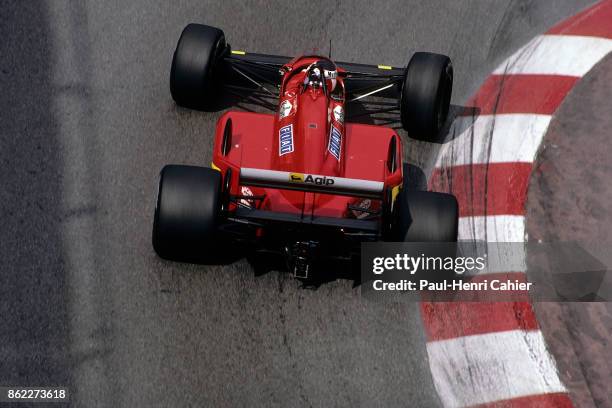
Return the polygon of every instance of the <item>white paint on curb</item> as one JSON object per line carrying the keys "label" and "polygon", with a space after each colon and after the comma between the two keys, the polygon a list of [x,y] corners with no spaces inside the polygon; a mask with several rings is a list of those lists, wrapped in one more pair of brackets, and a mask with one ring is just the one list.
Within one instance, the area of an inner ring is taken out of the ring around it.
{"label": "white paint on curb", "polygon": [[468,117],[458,117],[454,122],[449,133],[455,135],[454,139],[442,146],[435,167],[440,168],[447,168],[452,166],[508,162],[533,162],[538,148],[550,122],[552,116],[537,114],[499,114],[495,115],[483,115],[476,118]]}
{"label": "white paint on curb", "polygon": [[525,242],[525,230],[524,216],[520,215],[498,215],[496,216],[477,216],[463,217],[459,218],[459,240],[472,240],[490,242]]}
{"label": "white paint on curb", "polygon": [[480,404],[530,395],[542,394],[566,391],[557,374],[554,361],[547,351],[542,334],[539,330],[533,331],[514,330],[461,337],[427,343],[427,347],[434,383],[445,407],[460,407]]}
{"label": "white paint on curb", "polygon": [[497,68],[493,73],[498,75],[509,74],[529,74],[560,75],[581,77],[585,74],[598,62],[612,50],[612,39],[583,36],[559,35],[542,35],[535,38],[515,53]]}
{"label": "white paint on curb", "polygon": [[[547,350],[541,331],[532,325],[532,330],[522,330],[521,318],[517,316],[515,330],[496,331],[475,335],[462,336],[459,330],[454,338],[429,341],[427,345],[430,366],[435,387],[445,407],[459,407],[491,403],[523,397],[536,397],[547,394],[567,392],[558,375],[554,359]],[[519,162],[532,164],[552,116],[522,113],[485,115],[476,118],[460,116],[450,128],[455,138],[442,147],[435,167],[451,171],[453,166]],[[542,35],[535,38],[508,58],[494,71],[492,75],[536,75],[582,77],[612,50],[612,39],[577,35]],[[459,239],[492,242],[526,242],[524,216],[508,215],[462,217],[459,221]],[[482,314],[471,314],[468,308],[459,316],[468,327],[471,319]],[[601,17],[594,24],[608,24]],[[544,406],[552,406],[554,400],[548,400]],[[573,26],[573,32],[582,32],[579,28]],[[498,96],[503,99],[503,92]]]}

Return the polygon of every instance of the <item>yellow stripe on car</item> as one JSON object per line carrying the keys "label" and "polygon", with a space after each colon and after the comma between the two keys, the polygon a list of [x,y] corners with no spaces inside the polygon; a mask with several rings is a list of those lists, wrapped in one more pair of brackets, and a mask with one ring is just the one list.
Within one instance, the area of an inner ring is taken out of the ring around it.
{"label": "yellow stripe on car", "polygon": [[391,196],[392,200],[390,201],[395,202],[396,198],[400,191],[400,185],[396,185],[398,186],[393,187],[391,191]]}
{"label": "yellow stripe on car", "polygon": [[246,53],[245,51],[237,50],[232,50],[231,53],[237,55],[245,55]]}
{"label": "yellow stripe on car", "polygon": [[392,68],[392,66],[384,65],[378,65],[379,70],[380,69],[387,70],[391,70]]}

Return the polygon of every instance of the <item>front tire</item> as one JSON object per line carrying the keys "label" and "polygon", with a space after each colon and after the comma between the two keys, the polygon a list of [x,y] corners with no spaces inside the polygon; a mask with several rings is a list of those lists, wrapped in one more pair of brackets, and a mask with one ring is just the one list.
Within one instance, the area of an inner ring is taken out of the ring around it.
{"label": "front tire", "polygon": [[222,55],[226,48],[225,38],[222,30],[214,27],[198,24],[189,24],[184,29],[179,39],[173,58],[170,77],[170,89],[172,97],[178,105],[189,108],[206,110],[213,108],[219,89],[219,70]]}
{"label": "front tire", "polygon": [[449,57],[438,54],[422,52],[417,52],[412,57],[406,69],[404,81],[402,88],[400,104],[402,127],[408,131],[409,136],[415,139],[433,142],[437,141],[440,131],[444,125],[448,115],[452,90],[453,76],[453,67]]}
{"label": "front tire", "polygon": [[162,169],[160,176],[157,201],[154,218],[152,241],[154,249],[159,256],[165,259],[184,262],[207,263],[217,255],[216,244],[216,228],[220,215],[220,198],[221,176],[218,171],[208,168],[179,165],[167,165]]}

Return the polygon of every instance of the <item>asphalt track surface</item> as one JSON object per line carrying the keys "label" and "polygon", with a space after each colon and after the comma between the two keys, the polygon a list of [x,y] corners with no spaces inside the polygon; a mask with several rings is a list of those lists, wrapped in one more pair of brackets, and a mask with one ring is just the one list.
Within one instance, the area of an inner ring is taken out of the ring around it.
{"label": "asphalt track surface", "polygon": [[[212,135],[219,113],[209,114],[177,108],[169,97],[168,84],[169,63],[180,31],[187,22],[200,22],[222,27],[234,48],[287,55],[318,49],[327,54],[330,38],[336,60],[404,66],[415,49],[446,53],[454,60],[456,82],[453,103],[459,105],[501,60],[538,33],[587,5],[589,1],[482,1],[261,3],[184,1],[155,2],[139,1],[123,2],[3,1],[0,13],[0,170],[4,180],[0,195],[0,250],[1,286],[0,383],[8,385],[69,385],[73,391],[72,405],[79,406],[424,406],[439,406],[427,364],[422,325],[416,304],[379,304],[363,301],[351,281],[334,281],[314,290],[304,290],[287,275],[273,272],[256,277],[245,260],[229,266],[210,267],[168,263],[155,257],[149,240],[157,176],[164,163],[209,164]],[[437,148],[406,139],[407,157],[417,163],[427,163]]]}

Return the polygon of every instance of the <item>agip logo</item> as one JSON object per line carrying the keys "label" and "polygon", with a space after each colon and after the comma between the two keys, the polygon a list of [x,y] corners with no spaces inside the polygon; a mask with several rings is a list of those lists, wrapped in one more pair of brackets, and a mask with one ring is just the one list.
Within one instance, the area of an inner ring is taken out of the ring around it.
{"label": "agip logo", "polygon": [[304,174],[300,173],[290,173],[289,180],[289,181],[294,182],[304,183]]}
{"label": "agip logo", "polygon": [[304,182],[307,183],[311,184],[320,185],[330,186],[334,184],[335,180],[331,177],[307,175],[305,178]]}
{"label": "agip logo", "polygon": [[334,185],[335,181],[332,177],[320,176],[298,173],[289,173],[289,182],[299,183],[312,184],[320,186],[329,186]]}

